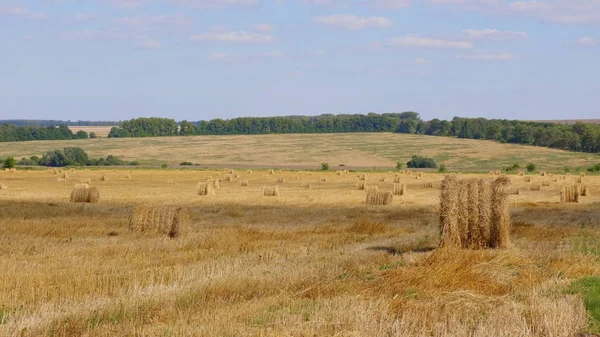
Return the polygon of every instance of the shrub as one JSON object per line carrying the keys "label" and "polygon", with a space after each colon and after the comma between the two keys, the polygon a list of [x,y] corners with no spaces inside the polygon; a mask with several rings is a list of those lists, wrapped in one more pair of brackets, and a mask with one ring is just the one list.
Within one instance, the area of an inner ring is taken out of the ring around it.
{"label": "shrub", "polygon": [[406,164],[408,168],[436,168],[438,167],[436,162],[431,158],[422,157],[422,156],[413,155],[411,160]]}
{"label": "shrub", "polygon": [[168,164],[164,163],[160,165],[161,169],[165,169],[168,168]]}
{"label": "shrub", "polygon": [[401,170],[403,168],[404,164],[400,162],[397,162],[396,165],[395,169],[397,170]]}
{"label": "shrub", "polygon": [[526,167],[527,171],[530,172],[534,172],[536,169],[536,165],[532,163],[529,163]]}
{"label": "shrub", "polygon": [[24,158],[22,158],[17,164],[17,165],[22,166],[36,166],[37,164],[37,162],[30,159]]}
{"label": "shrub", "polygon": [[594,165],[589,168],[588,169],[589,172],[600,172],[600,163],[599,163],[595,165]]}
{"label": "shrub", "polygon": [[321,166],[321,170],[326,171],[330,170],[329,169],[329,164],[327,163],[322,163]]}
{"label": "shrub", "polygon": [[73,138],[78,139],[88,139],[88,133],[82,130],[79,130],[73,137]]}
{"label": "shrub", "polygon": [[512,165],[504,168],[504,171],[509,172],[513,172],[518,169],[520,168],[520,164],[518,163],[516,163]]}
{"label": "shrub", "polygon": [[90,132],[89,134],[89,138],[94,139],[98,138],[97,137],[96,133],[94,132]]}
{"label": "shrub", "polygon": [[445,173],[446,171],[446,166],[443,164],[442,163],[439,167],[438,172],[441,173]]}
{"label": "shrub", "polygon": [[569,173],[570,171],[570,167],[566,166],[565,168],[564,166],[564,171],[565,173]]}
{"label": "shrub", "polygon": [[13,158],[15,157],[8,157],[4,159],[3,164],[3,168],[7,169],[11,169],[15,167],[16,163],[16,160]]}
{"label": "shrub", "polygon": [[193,164],[194,163],[185,161],[183,162],[182,162],[178,165],[185,166],[193,166]]}
{"label": "shrub", "polygon": [[139,166],[140,164],[140,162],[138,161],[133,161],[129,162],[129,165],[134,166]]}

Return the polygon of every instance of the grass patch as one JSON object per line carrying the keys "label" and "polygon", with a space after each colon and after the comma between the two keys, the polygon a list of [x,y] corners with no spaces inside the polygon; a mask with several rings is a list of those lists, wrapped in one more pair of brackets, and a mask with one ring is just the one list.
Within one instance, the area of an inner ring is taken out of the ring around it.
{"label": "grass patch", "polygon": [[585,277],[573,283],[568,287],[567,292],[573,294],[580,294],[583,296],[585,305],[590,318],[590,327],[594,333],[600,333],[600,277]]}

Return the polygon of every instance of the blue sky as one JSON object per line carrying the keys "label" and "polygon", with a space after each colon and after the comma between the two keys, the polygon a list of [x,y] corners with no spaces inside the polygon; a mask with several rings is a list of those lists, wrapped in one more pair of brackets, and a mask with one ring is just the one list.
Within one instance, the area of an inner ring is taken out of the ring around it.
{"label": "blue sky", "polygon": [[600,0],[544,0],[514,1],[492,0],[53,0],[0,0],[0,118],[111,120],[120,120],[143,116],[156,116],[192,120],[246,116],[417,111],[426,119],[458,116],[517,119],[553,119],[600,118]]}

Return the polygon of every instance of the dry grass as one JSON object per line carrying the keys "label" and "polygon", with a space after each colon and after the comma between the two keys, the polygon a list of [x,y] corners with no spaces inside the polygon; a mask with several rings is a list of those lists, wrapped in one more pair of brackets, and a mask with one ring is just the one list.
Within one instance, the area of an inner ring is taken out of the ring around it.
{"label": "dry grass", "polygon": [[[571,337],[588,329],[583,299],[564,292],[565,286],[581,277],[600,274],[597,256],[600,229],[593,225],[600,214],[600,195],[593,193],[576,204],[558,202],[559,183],[532,193],[519,175],[512,177],[513,188],[521,188],[522,194],[509,196],[512,220],[511,249],[477,250],[435,249],[439,241],[436,209],[439,202],[439,190],[422,188],[424,182],[443,180],[441,175],[425,173],[424,181],[403,180],[412,193],[387,207],[365,206],[365,192],[355,190],[356,175],[341,176],[331,173],[282,172],[286,179],[302,176],[299,182],[280,186],[280,198],[258,198],[260,186],[271,185],[275,177],[260,173],[245,177],[253,187],[246,188],[236,184],[222,184],[219,194],[209,198],[194,197],[197,182],[218,176],[216,171],[139,170],[132,180],[113,179],[102,184],[102,202],[97,204],[70,204],[67,197],[73,184],[55,184],[57,176],[47,172],[0,172],[0,180],[11,188],[0,192],[0,322],[0,336],[336,336],[476,336]],[[178,238],[169,239],[167,229],[142,235],[128,230],[131,211],[137,205],[148,205],[153,209],[171,204],[189,209],[189,220]],[[315,181],[325,175],[330,180],[307,191],[299,185]],[[75,171],[76,179],[98,178],[98,171]],[[585,182],[592,191],[600,187],[600,177],[588,176]],[[379,184],[380,191],[392,191],[392,182]],[[371,182],[389,173],[370,173]],[[483,175],[462,175],[467,179],[483,179]],[[172,178],[178,185],[164,184]],[[110,173],[120,178],[125,172]]]}

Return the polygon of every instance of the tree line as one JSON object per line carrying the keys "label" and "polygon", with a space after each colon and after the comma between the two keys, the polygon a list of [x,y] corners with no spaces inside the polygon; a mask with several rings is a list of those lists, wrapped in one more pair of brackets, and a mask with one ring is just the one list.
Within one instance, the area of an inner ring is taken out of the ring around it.
{"label": "tree line", "polygon": [[112,121],[77,121],[49,120],[37,120],[15,119],[9,120],[0,120],[0,125],[7,124],[11,124],[17,126],[40,126],[44,127],[49,126],[57,126],[61,125],[72,126],[116,126],[120,125],[120,122]]}
{"label": "tree line", "polygon": [[18,126],[11,124],[5,124],[0,126],[0,142],[28,141],[35,140],[57,140],[80,139],[86,139],[90,136],[86,132],[81,130],[74,134],[65,124],[57,127],[53,126],[42,127],[38,126]]}
{"label": "tree line", "polygon": [[482,118],[464,118],[456,117],[450,121],[435,119],[430,121],[414,120],[405,120],[400,123],[396,131],[401,133],[418,134],[474,139],[494,140],[503,143],[511,143],[540,146],[575,151],[595,153],[600,152],[600,125],[585,123],[577,123],[570,125],[542,122],[529,122],[514,120],[489,120]]}

